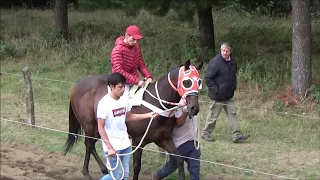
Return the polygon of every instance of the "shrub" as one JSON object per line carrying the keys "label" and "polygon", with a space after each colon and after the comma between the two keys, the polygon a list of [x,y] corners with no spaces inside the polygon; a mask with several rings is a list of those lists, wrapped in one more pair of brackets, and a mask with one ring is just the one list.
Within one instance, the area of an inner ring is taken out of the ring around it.
{"label": "shrub", "polygon": [[310,91],[310,95],[316,102],[320,104],[320,88],[319,84],[318,86],[314,84],[314,85],[311,86]]}
{"label": "shrub", "polygon": [[1,43],[0,44],[0,59],[1,61],[7,58],[11,58],[9,57],[13,58],[16,54],[16,50],[14,48],[7,44]]}

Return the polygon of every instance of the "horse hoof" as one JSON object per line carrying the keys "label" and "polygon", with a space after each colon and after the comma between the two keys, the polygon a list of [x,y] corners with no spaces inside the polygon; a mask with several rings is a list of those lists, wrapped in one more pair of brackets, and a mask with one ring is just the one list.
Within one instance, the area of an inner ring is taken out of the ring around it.
{"label": "horse hoof", "polygon": [[85,175],[85,180],[95,180],[89,175]]}
{"label": "horse hoof", "polygon": [[88,180],[94,180],[89,174],[84,172],[83,170],[82,173],[83,174],[85,178],[83,179]]}

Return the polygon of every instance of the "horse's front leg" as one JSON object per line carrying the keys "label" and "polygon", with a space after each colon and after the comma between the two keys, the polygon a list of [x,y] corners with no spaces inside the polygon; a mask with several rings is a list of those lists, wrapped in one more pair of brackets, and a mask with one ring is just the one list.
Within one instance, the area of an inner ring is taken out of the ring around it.
{"label": "horse's front leg", "polygon": [[[160,146],[168,152],[174,154],[180,155],[180,153],[175,146],[173,142],[172,138],[165,140],[159,143],[156,144],[159,146]],[[174,156],[175,159],[178,167],[179,179],[180,180],[185,180],[184,163],[184,161],[182,157],[178,156]]]}
{"label": "horse's front leg", "polygon": [[[144,142],[143,142],[140,147],[142,147],[138,149],[133,153],[133,167],[134,171],[133,180],[138,180],[139,178],[139,174],[141,170],[141,158],[143,150],[142,148],[146,145],[145,144]],[[141,140],[141,138],[132,138],[132,143],[133,147],[131,148],[135,149],[137,145],[138,145]]]}

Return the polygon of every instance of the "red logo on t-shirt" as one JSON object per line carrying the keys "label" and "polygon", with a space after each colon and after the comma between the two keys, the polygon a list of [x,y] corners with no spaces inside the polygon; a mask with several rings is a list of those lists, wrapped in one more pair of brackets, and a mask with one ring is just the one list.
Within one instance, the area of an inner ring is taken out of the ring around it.
{"label": "red logo on t-shirt", "polygon": [[126,113],[126,109],[127,108],[123,107],[121,108],[120,108],[112,110],[114,117],[121,116],[125,114]]}

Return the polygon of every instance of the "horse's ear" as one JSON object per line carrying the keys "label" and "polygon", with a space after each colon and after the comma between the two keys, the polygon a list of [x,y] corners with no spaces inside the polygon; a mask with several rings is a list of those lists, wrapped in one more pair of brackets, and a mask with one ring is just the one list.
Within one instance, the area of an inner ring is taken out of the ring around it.
{"label": "horse's ear", "polygon": [[188,59],[185,64],[185,71],[188,70],[189,70],[190,63],[191,65],[190,59]]}
{"label": "horse's ear", "polygon": [[203,66],[203,62],[201,62],[196,68],[197,70],[201,70]]}

